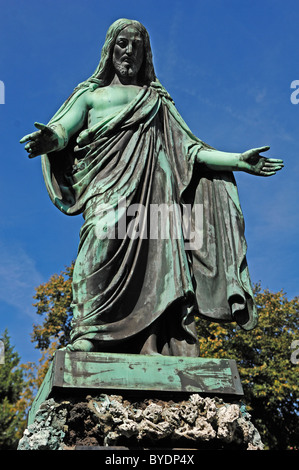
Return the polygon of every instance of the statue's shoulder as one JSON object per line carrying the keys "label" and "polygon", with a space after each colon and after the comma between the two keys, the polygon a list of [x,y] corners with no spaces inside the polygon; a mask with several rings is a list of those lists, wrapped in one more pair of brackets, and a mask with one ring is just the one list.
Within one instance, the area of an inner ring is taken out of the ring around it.
{"label": "statue's shoulder", "polygon": [[111,94],[110,86],[109,85],[107,86],[99,86],[94,88],[88,89],[88,93],[87,96],[91,98],[97,96],[95,97],[106,96],[110,94]]}
{"label": "statue's shoulder", "polygon": [[85,92],[84,93],[84,99],[87,104],[91,107],[92,107],[102,101],[106,101],[109,96],[110,92],[109,90],[109,86],[105,87],[101,87],[87,88]]}

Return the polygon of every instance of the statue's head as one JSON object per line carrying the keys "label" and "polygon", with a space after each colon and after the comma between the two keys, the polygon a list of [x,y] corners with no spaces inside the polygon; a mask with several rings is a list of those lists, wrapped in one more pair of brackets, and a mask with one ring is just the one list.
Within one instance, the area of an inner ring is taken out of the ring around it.
{"label": "statue's head", "polygon": [[102,51],[100,63],[92,77],[100,80],[102,86],[108,85],[111,81],[115,73],[115,66],[117,66],[114,62],[115,56],[114,52],[115,50],[117,38],[121,35],[124,30],[136,30],[137,34],[141,39],[143,49],[142,54],[139,54],[139,58],[142,56],[141,64],[138,64],[138,83],[141,85],[148,85],[156,79],[153,63],[149,36],[145,27],[139,21],[124,19],[119,19],[112,24],[108,29],[105,42]]}

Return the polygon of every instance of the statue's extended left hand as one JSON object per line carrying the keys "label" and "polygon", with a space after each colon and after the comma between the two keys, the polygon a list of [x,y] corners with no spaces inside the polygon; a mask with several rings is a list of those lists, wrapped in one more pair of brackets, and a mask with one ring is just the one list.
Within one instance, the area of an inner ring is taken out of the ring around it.
{"label": "statue's extended left hand", "polygon": [[20,141],[20,143],[26,143],[25,149],[28,153],[29,158],[33,158],[37,156],[54,150],[58,143],[58,139],[56,133],[49,127],[41,123],[35,122],[34,124],[38,131],[34,132],[23,137]]}
{"label": "statue's extended left hand", "polygon": [[241,154],[240,160],[242,164],[242,169],[246,172],[255,175],[267,177],[276,174],[276,172],[283,168],[283,160],[279,159],[266,158],[260,155],[260,153],[269,150],[269,146],[251,149]]}

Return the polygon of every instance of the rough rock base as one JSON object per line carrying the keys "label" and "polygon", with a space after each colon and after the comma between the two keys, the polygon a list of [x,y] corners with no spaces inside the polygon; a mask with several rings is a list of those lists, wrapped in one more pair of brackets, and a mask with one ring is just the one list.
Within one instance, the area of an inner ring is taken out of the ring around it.
{"label": "rough rock base", "polygon": [[119,446],[126,449],[190,448],[194,449],[263,450],[263,445],[260,436],[244,406],[238,403],[225,403],[223,399],[204,397],[194,393],[188,399],[177,401],[167,401],[159,399],[142,399],[138,401],[125,398],[119,395],[100,394],[96,396],[89,395],[83,400],[77,397],[69,397],[59,400],[51,398],[45,401],[40,407],[32,424],[26,429],[18,447],[19,450],[70,450],[82,447],[104,446],[109,447]]}

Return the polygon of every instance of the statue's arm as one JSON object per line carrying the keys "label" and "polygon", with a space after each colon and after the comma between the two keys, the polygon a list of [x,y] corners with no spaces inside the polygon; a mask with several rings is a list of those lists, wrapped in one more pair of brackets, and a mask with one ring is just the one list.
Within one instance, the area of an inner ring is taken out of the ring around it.
{"label": "statue's arm", "polygon": [[53,123],[46,125],[39,123],[35,123],[35,127],[39,130],[23,137],[20,141],[20,143],[26,143],[25,148],[29,154],[29,158],[33,158],[40,155],[63,149],[67,144],[71,136],[81,129],[85,121],[89,107],[86,93],[83,93],[70,108],[61,118]]}
{"label": "statue's arm", "polygon": [[269,146],[249,150],[243,153],[233,153],[223,152],[212,149],[201,149],[197,154],[197,161],[204,164],[209,168],[216,171],[241,171],[260,176],[272,176],[283,167],[283,160],[266,158],[260,155],[260,153],[269,150]]}

